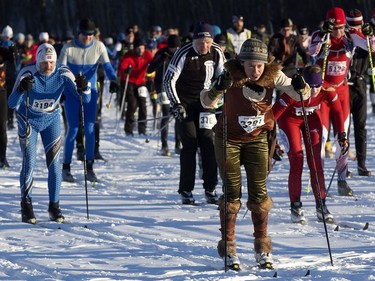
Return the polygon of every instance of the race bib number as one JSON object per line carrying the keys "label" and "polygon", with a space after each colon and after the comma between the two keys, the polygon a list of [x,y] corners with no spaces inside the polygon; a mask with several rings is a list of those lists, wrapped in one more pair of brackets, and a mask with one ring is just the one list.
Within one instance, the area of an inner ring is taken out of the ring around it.
{"label": "race bib number", "polygon": [[147,88],[148,87],[142,86],[138,88],[138,93],[139,97],[141,97],[146,98],[149,94],[149,92]]}
{"label": "race bib number", "polygon": [[32,108],[34,111],[43,112],[50,112],[54,110],[55,108],[54,103],[55,105],[55,100],[53,99],[45,99],[39,100],[41,99],[36,99],[33,101]]}
{"label": "race bib number", "polygon": [[212,129],[213,127],[217,122],[217,121],[216,117],[214,113],[206,112],[201,112],[200,115],[199,124],[199,128],[202,129]]}
{"label": "race bib number", "polygon": [[[314,113],[314,112],[320,108],[320,106],[314,106],[312,107],[305,107],[305,111],[306,115],[310,115]],[[295,107],[295,112],[296,116],[303,116],[303,112],[302,107]]]}
{"label": "race bib number", "polygon": [[263,115],[260,115],[256,116],[240,116],[238,117],[238,121],[241,127],[248,133],[252,132],[254,130],[259,127],[264,125],[265,124],[264,119],[265,116]]}
{"label": "race bib number", "polygon": [[344,61],[329,61],[327,67],[327,74],[331,76],[341,76],[346,75],[346,68],[347,70],[346,62]]}

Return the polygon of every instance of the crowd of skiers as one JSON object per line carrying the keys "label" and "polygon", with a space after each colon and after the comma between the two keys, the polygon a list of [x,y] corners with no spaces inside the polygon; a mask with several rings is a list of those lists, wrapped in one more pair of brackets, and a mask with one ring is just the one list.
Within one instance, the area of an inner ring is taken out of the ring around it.
{"label": "crowd of skiers", "polygon": [[[293,24],[291,19],[281,20],[279,31],[270,36],[262,23],[252,31],[244,27],[244,17],[239,15],[232,16],[232,26],[223,31],[219,26],[203,22],[195,23],[185,38],[180,35],[177,28],[169,28],[163,33],[161,26],[153,26],[146,35],[135,25],[119,35],[100,39],[100,31],[91,19],[81,19],[76,36],[68,32],[63,40],[58,42],[46,32],[40,33],[38,42],[33,44],[32,35],[14,34],[9,25],[2,30],[0,53],[0,102],[4,110],[0,113],[0,168],[10,168],[6,157],[7,131],[14,128],[14,117],[16,111],[19,139],[23,157],[20,179],[22,222],[37,223],[32,206],[33,171],[35,167],[37,136],[41,134],[48,170],[49,214],[51,220],[59,222],[65,221],[59,203],[61,181],[74,182],[75,178],[71,171],[75,141],[77,148],[77,159],[85,162],[85,180],[94,182],[99,180],[92,167],[96,159],[104,159],[99,151],[101,111],[104,80],[109,80],[109,89],[124,121],[124,133],[128,137],[147,135],[148,102],[152,102],[154,129],[159,125],[162,145],[160,155],[171,156],[168,144],[168,125],[173,115],[175,119],[175,153],[180,154],[180,177],[178,188],[182,204],[195,204],[194,192],[196,178],[197,154],[207,203],[219,205],[221,239],[218,244],[218,253],[231,269],[239,269],[240,262],[236,252],[235,233],[236,218],[242,204],[242,165],[246,173],[246,207],[250,210],[254,229],[254,247],[256,262],[263,268],[272,268],[272,244],[267,232],[268,215],[273,203],[266,184],[274,160],[281,160],[283,152],[287,154],[290,165],[290,172],[288,182],[292,222],[302,224],[306,223],[301,201],[303,158],[302,140],[305,148],[311,183],[315,198],[317,219],[326,223],[333,222],[333,217],[326,205],[327,188],[324,177],[324,157],[331,152],[331,143],[337,142],[336,155],[337,189],[340,196],[354,196],[347,182],[352,172],[348,169],[350,121],[352,117],[358,176],[372,176],[366,165],[367,83],[371,84],[370,90],[375,114],[375,105],[373,56],[375,52],[375,9],[369,22],[364,21],[361,11],[355,8],[345,13],[339,6],[328,9],[326,17],[310,36],[306,26]],[[221,178],[223,195],[219,196],[217,189],[219,174]],[[60,117],[63,113],[66,130],[61,130]],[[63,146],[62,164],[59,156]]]}

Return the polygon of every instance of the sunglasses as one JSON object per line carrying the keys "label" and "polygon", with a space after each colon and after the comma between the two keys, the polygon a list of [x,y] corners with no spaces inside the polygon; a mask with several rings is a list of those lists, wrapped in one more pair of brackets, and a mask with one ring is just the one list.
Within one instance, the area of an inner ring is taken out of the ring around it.
{"label": "sunglasses", "polygon": [[319,84],[311,85],[310,84],[310,88],[314,89],[312,88],[318,88],[322,86],[322,83]]}

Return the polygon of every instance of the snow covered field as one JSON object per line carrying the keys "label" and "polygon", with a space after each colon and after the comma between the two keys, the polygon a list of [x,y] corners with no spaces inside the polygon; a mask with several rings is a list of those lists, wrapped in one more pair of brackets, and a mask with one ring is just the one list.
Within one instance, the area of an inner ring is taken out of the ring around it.
{"label": "snow covered field", "polygon": [[[342,228],[335,232],[335,225],[327,225],[334,266],[331,265],[323,225],[316,220],[314,199],[312,193],[303,191],[303,201],[307,226],[291,224],[287,188],[288,162],[286,157],[276,164],[269,178],[269,192],[275,202],[270,214],[269,232],[273,241],[275,270],[262,272],[255,267],[251,220],[243,204],[238,217],[237,230],[238,252],[243,268],[241,272],[223,272],[223,262],[217,255],[216,247],[220,236],[218,212],[216,206],[205,204],[201,181],[197,175],[196,186],[194,194],[199,206],[182,206],[177,191],[179,176],[179,156],[165,157],[157,155],[160,148],[159,136],[152,138],[150,143],[146,143],[144,137],[124,137],[122,120],[117,135],[115,107],[103,108],[103,128],[101,132],[101,153],[108,161],[97,161],[94,167],[100,182],[94,186],[88,185],[89,219],[86,218],[85,188],[82,163],[74,160],[72,164],[73,174],[78,180],[77,184],[62,183],[60,203],[67,222],[62,224],[49,222],[47,210],[48,204],[45,160],[41,141],[38,148],[39,154],[34,179],[35,187],[33,193],[34,210],[38,221],[37,225],[21,223],[18,180],[22,157],[16,137],[16,130],[9,131],[8,158],[11,168],[0,172],[0,252],[0,280],[221,280],[375,280],[375,178],[357,177],[356,162],[350,161],[349,165],[353,172],[353,178],[347,181],[356,194],[354,198],[337,197],[336,179],[333,181],[327,205],[337,221],[360,229],[369,221],[369,228],[365,230]],[[375,117],[370,114],[368,120],[368,168],[375,173]],[[325,165],[327,186],[334,168],[334,160],[328,158]],[[308,174],[304,172],[303,185],[307,188]],[[173,134],[170,133],[170,148],[174,147]],[[247,197],[244,189],[244,204]],[[309,269],[310,276],[304,276]]]}

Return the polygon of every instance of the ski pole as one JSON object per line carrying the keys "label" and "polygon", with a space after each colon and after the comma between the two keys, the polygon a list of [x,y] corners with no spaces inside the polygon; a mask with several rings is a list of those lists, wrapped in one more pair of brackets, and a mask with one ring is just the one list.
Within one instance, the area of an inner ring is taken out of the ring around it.
{"label": "ski pole", "polygon": [[27,174],[27,154],[28,144],[29,124],[28,116],[29,106],[29,91],[27,91],[26,96],[26,103],[25,122],[25,141],[23,157],[24,157],[23,162],[23,173],[24,193],[23,198],[25,202],[26,200],[26,198],[28,194],[28,189],[26,185],[27,183],[27,178],[26,180]]}
{"label": "ski pole", "polygon": [[126,95],[128,84],[130,74],[127,74],[126,81],[125,79],[125,84],[122,98],[120,110],[120,118],[117,119],[116,129],[116,133],[117,132],[119,124],[119,120],[121,117],[123,113],[125,105]]}
{"label": "ski pole", "polygon": [[314,176],[316,183],[318,199],[322,213],[322,216],[325,233],[330,259],[331,264],[333,267],[333,260],[331,250],[330,243],[328,235],[327,226],[325,219],[325,215],[323,209],[323,203],[320,190],[320,186],[317,173],[315,160],[314,155],[311,138],[310,131],[309,127],[306,113],[303,99],[301,90],[299,93],[302,109],[304,123],[307,137],[308,145],[309,143],[310,154],[312,158],[312,162],[314,171],[313,177]]}
{"label": "ski pole", "polygon": [[162,130],[166,128],[173,119],[173,116],[169,116],[169,120],[168,121],[164,126],[159,129],[158,129],[151,134],[151,135],[146,138],[145,142],[148,143],[151,141],[151,137],[152,138],[159,134]]}
{"label": "ski pole", "polygon": [[328,44],[330,39],[330,33],[327,33],[327,37],[325,42],[324,55],[323,61],[322,74],[322,80],[324,81],[326,71],[326,67],[328,55],[329,48]]}
{"label": "ski pole", "polygon": [[370,45],[369,36],[366,36],[367,46],[368,50],[369,60],[370,64],[371,72],[372,81],[374,89],[375,89],[375,73],[372,56],[371,49]]}
{"label": "ski pole", "polygon": [[344,154],[344,149],[342,149],[340,153],[340,155],[336,162],[336,164],[332,175],[327,189],[326,192],[327,197],[332,183],[333,179],[338,167],[338,165],[341,159],[345,153]]}
{"label": "ski pole", "polygon": [[227,217],[228,213],[227,202],[227,116],[226,111],[227,113],[226,106],[226,91],[224,91],[223,96],[222,114],[223,116],[223,149],[223,173],[222,177],[224,198],[224,248],[224,269],[226,273],[228,269],[227,266],[227,255],[228,257],[227,248],[227,244],[228,244],[226,232],[227,230]]}
{"label": "ski pole", "polygon": [[[84,146],[83,160],[84,166],[84,174],[85,188],[86,206],[87,219],[89,219],[89,212],[88,195],[87,178],[87,174],[86,155],[86,140],[84,136],[84,131],[85,133],[84,126],[84,109],[82,93],[83,94],[80,90],[80,97],[81,113],[82,131],[82,142]],[[81,71],[78,76],[82,76],[83,75]]]}

